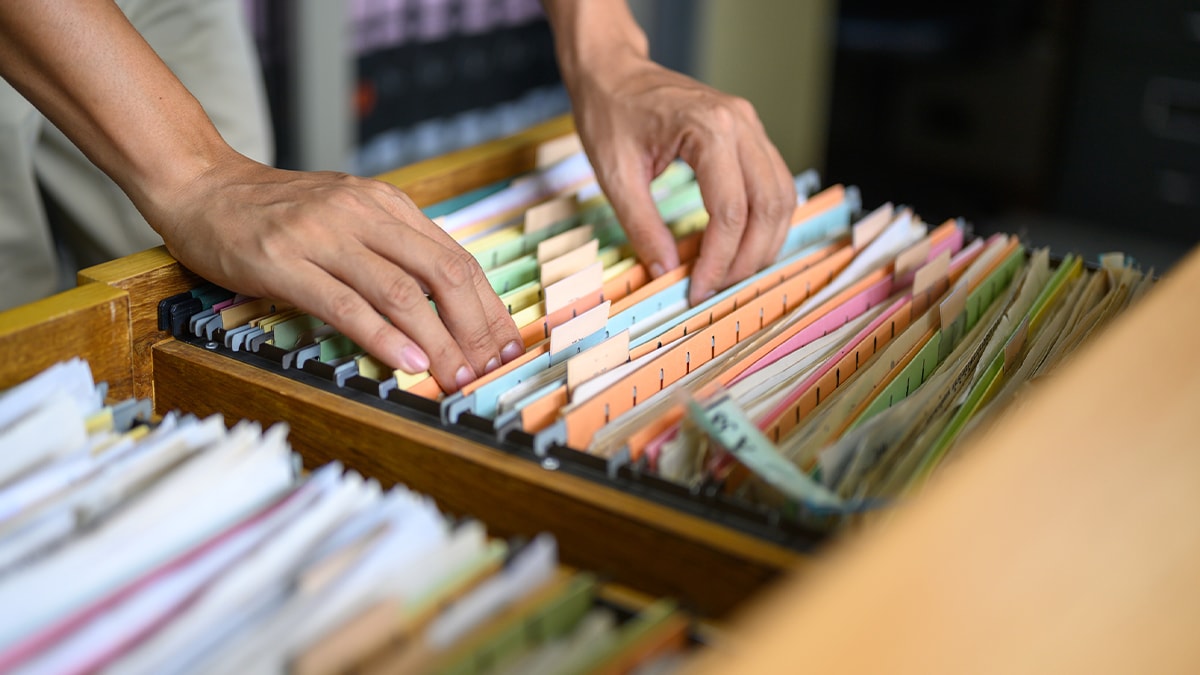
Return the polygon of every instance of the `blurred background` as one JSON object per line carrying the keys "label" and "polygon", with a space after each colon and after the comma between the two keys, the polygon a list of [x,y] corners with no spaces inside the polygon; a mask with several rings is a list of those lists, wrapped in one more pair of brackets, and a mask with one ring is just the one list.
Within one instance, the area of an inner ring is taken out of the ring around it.
{"label": "blurred background", "polygon": [[[913,205],[928,221],[963,216],[980,232],[1010,231],[1061,253],[1124,250],[1146,265],[1165,270],[1200,239],[1200,4],[1183,0],[1018,0],[977,2],[854,0],[632,0],[631,5],[651,40],[655,60],[752,101],[793,171],[816,167],[826,181],[858,185],[869,207],[888,200]],[[368,175],[499,137],[569,110],[553,60],[552,38],[536,0],[246,0],[271,100],[280,165],[291,168],[344,169]]]}

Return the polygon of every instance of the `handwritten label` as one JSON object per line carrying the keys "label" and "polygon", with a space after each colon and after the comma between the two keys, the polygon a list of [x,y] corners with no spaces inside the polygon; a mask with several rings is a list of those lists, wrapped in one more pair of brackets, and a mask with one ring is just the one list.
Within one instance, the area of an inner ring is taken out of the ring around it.
{"label": "handwritten label", "polygon": [[691,399],[687,404],[690,417],[711,437],[734,456],[745,466],[767,483],[788,497],[802,504],[825,508],[842,506],[842,500],[827,488],[815,481],[780,454],[774,446],[731,398],[724,397],[706,409]]}

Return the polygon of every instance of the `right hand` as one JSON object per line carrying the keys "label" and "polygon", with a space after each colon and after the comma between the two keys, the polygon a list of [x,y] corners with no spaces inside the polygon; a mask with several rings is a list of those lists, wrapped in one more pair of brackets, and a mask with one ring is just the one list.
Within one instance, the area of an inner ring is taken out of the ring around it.
{"label": "right hand", "polygon": [[[443,389],[450,393],[524,352],[521,335],[474,258],[426,217],[400,189],[379,181],[330,172],[297,172],[275,169],[238,156],[213,165],[146,215],[163,237],[169,251],[188,268],[212,282],[240,293],[285,301],[326,321],[384,363],[413,374],[429,369]],[[429,305],[426,294],[437,303],[437,312]]]}
{"label": "right hand", "polygon": [[677,156],[692,166],[710,217],[692,273],[688,300],[695,305],[774,262],[785,240],[797,196],[786,164],[768,137],[752,105],[657,64],[638,54],[614,49],[604,61],[568,71],[580,137],[596,169],[597,180],[607,195],[636,252],[655,276],[680,265],[675,244],[654,203],[648,185]]}

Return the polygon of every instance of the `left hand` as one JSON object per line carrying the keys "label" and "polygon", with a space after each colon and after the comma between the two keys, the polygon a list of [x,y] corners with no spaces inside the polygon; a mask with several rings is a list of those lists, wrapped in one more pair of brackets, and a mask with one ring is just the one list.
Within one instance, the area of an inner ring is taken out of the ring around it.
{"label": "left hand", "polygon": [[694,305],[774,262],[783,243],[797,196],[787,167],[768,137],[752,105],[743,99],[727,95],[636,54],[615,54],[602,66],[582,70],[569,84],[576,111],[576,124],[601,186],[608,197],[638,256],[655,277],[679,265],[674,239],[657,212],[648,185],[677,156],[693,167],[710,218],[692,276],[688,300]]}

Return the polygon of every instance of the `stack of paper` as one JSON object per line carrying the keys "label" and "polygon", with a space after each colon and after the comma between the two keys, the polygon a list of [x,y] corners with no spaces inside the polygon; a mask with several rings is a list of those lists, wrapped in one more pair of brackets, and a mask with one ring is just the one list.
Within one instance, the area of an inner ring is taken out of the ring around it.
{"label": "stack of paper", "polygon": [[122,404],[106,407],[86,364],[77,360],[57,366],[0,396],[0,607],[0,671],[28,673],[93,672],[335,672],[352,668],[393,672],[588,672],[653,661],[666,666],[687,641],[688,622],[666,602],[628,618],[598,605],[595,579],[560,571],[553,539],[543,536],[516,548],[488,538],[478,522],[451,523],[430,500],[399,487],[388,490],[334,463],[301,477],[280,425],[266,431],[244,421],[227,430],[223,420],[170,414],[154,426],[136,418],[147,410]]}
{"label": "stack of paper", "polygon": [[[1085,271],[1079,258],[1070,256],[1052,268],[1046,251],[1001,253],[988,263],[987,251],[1000,249],[1004,240],[996,238],[963,274],[955,278],[938,303],[923,314],[913,313],[905,328],[873,336],[870,354],[858,347],[867,332],[849,324],[826,337],[832,344],[811,343],[806,351],[816,355],[791,375],[779,361],[748,377],[734,378],[724,390],[700,392],[689,406],[689,420],[662,452],[688,456],[688,462],[672,462],[681,481],[716,480],[748,500],[791,509],[815,523],[837,524],[838,520],[820,520],[821,515],[850,513],[875,507],[914,491],[949,455],[965,432],[995,420],[995,413],[1014,401],[1028,383],[1056,366],[1087,337],[1148,289],[1150,277],[1132,269],[1121,256],[1107,257],[1098,271]],[[824,396],[813,396],[811,387],[825,385]],[[831,370],[841,374],[829,380]]]}

